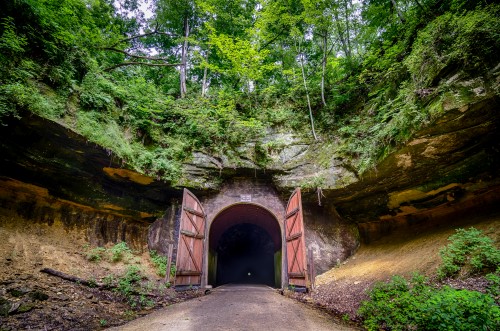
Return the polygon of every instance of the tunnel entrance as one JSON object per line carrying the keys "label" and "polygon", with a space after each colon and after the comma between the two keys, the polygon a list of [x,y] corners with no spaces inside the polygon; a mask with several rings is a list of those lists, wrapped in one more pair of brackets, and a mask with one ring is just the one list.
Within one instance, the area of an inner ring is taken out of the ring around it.
{"label": "tunnel entrance", "polygon": [[[211,208],[207,216],[203,206],[193,193],[184,188],[182,205],[180,212],[177,244],[175,285],[176,289],[188,288],[198,286],[204,288],[208,285],[216,286],[231,282],[272,284],[271,275],[274,275],[274,287],[293,286],[297,288],[307,288],[309,279],[306,256],[304,229],[300,187],[292,193],[285,209],[281,212],[274,203],[269,203],[259,196],[254,203],[250,194],[240,194],[240,201],[229,205],[221,210],[219,208],[234,199],[235,195],[224,195],[220,202],[208,204]],[[284,212],[282,221],[278,221],[277,215]]]}
{"label": "tunnel entrance", "polygon": [[210,226],[209,235],[208,270],[208,284],[215,286],[231,283],[246,284],[264,284],[274,287],[281,287],[281,255],[282,247],[280,226],[275,216],[265,208],[254,204],[240,203],[226,208],[216,215]]}
{"label": "tunnel entrance", "polygon": [[262,228],[256,225],[247,223],[243,223],[234,226],[225,231],[218,243],[216,251],[218,259],[218,263],[216,275],[216,286],[231,283],[250,283],[265,284],[270,286],[274,286],[274,257],[275,247],[269,234]]}

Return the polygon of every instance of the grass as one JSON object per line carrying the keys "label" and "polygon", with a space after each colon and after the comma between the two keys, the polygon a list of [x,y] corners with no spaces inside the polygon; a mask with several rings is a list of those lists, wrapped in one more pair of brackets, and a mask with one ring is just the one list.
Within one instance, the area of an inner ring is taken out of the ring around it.
{"label": "grass", "polygon": [[167,257],[159,255],[155,250],[152,250],[148,253],[150,253],[150,257],[153,264],[155,265],[157,274],[162,277],[165,277],[166,273],[167,263]]}
{"label": "grass", "polygon": [[84,245],[83,248],[87,260],[92,262],[99,263],[104,259],[110,262],[116,263],[121,261],[127,263],[132,260],[133,255],[132,251],[125,242],[120,242],[109,248],[101,247],[96,247],[92,248],[88,245]]}

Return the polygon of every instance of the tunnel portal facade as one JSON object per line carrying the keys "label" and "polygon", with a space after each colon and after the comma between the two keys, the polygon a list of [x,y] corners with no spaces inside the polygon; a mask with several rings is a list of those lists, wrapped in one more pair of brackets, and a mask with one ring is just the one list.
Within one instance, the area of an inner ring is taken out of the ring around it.
{"label": "tunnel portal facade", "polygon": [[217,286],[230,283],[241,283],[264,284],[274,287],[284,287],[289,285],[307,287],[308,281],[300,191],[295,189],[286,207],[275,190],[269,186],[247,181],[235,181],[225,187],[217,194],[199,201],[190,191],[185,189],[181,211],[177,256],[176,287],[189,286]]}

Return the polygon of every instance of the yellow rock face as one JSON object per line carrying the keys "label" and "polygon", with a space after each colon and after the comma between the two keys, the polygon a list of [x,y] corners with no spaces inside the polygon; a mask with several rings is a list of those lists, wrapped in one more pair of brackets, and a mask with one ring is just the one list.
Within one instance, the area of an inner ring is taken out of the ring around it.
{"label": "yellow rock face", "polygon": [[403,203],[422,199],[436,195],[440,193],[451,189],[460,185],[456,183],[453,183],[429,192],[425,192],[418,190],[412,189],[398,192],[390,193],[389,196],[388,208],[393,209],[397,208]]}
{"label": "yellow rock face", "polygon": [[117,168],[104,167],[103,170],[105,173],[111,177],[120,177],[142,185],[147,185],[151,184],[154,180],[154,178],[149,177],[133,171],[125,169]]}

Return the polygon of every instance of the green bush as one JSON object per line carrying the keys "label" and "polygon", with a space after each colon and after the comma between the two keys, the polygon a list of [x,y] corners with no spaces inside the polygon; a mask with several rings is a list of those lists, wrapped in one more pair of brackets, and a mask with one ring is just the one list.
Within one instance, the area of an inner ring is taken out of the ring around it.
{"label": "green bush", "polygon": [[475,73],[487,70],[492,65],[496,65],[498,51],[500,50],[498,41],[500,37],[500,5],[491,5],[481,9],[467,12],[463,15],[447,13],[438,17],[419,32],[411,53],[405,61],[418,87],[427,87],[434,84],[447,73],[456,69],[464,69]]}
{"label": "green bush", "polygon": [[369,330],[377,330],[381,329],[394,330],[407,330],[416,328],[417,324],[417,317],[419,313],[419,307],[430,295],[431,288],[425,285],[426,278],[416,273],[410,282],[400,276],[394,276],[388,283],[378,282],[369,293],[370,300],[363,302],[358,312],[364,319],[364,325]]}
{"label": "green bush", "polygon": [[121,242],[117,244],[110,248],[111,256],[111,260],[112,262],[116,262],[124,260],[128,260],[132,253],[131,249],[129,248],[125,242]]}
{"label": "green bush", "polygon": [[102,259],[106,251],[107,250],[103,247],[95,247],[87,252],[86,255],[87,260],[93,262],[100,262]]}
{"label": "green bush", "polygon": [[88,73],[84,78],[80,87],[79,100],[80,98],[80,104],[84,109],[96,111],[111,111],[115,106],[115,101],[117,86],[104,77],[95,73]]}
{"label": "green bush", "polygon": [[121,242],[108,249],[104,247],[98,247],[92,248],[88,245],[84,245],[84,249],[86,256],[87,260],[94,262],[99,262],[104,258],[111,262],[120,262],[118,261],[128,262],[134,252],[130,249],[125,242]]}
{"label": "green bush", "polygon": [[447,239],[451,242],[440,251],[442,263],[438,270],[438,276],[441,278],[457,275],[459,272],[463,275],[481,274],[490,271],[494,271],[500,267],[500,250],[494,246],[493,240],[487,236],[483,235],[482,231],[472,227],[467,230],[463,229],[457,229],[455,234]]}
{"label": "green bush", "polygon": [[426,278],[417,274],[408,282],[404,277],[394,276],[389,283],[377,283],[369,293],[369,300],[363,302],[358,312],[364,319],[364,326],[369,330],[497,330],[500,326],[500,309],[490,296],[475,291],[457,290],[446,286],[440,289],[426,284]]}
{"label": "green bush", "polygon": [[494,298],[497,303],[499,302],[500,298],[500,275],[499,277],[500,272],[498,269],[497,272],[488,274],[485,278],[487,279],[489,284],[487,288],[487,292],[490,296]]}
{"label": "green bush", "polygon": [[106,275],[102,280],[104,284],[105,285],[109,287],[113,285],[115,281],[115,276],[112,274],[108,274],[110,275]]}
{"label": "green bush", "polygon": [[124,295],[129,299],[135,291],[136,286],[142,278],[141,269],[137,266],[132,266],[128,267],[124,275],[118,279],[118,284],[116,290],[120,293]]}
{"label": "green bush", "polygon": [[151,250],[150,253],[151,260],[152,262],[155,266],[157,270],[157,274],[162,277],[165,277],[166,273],[167,261],[167,257],[159,255],[155,250]]}
{"label": "green bush", "polygon": [[491,297],[485,294],[479,292],[466,290],[458,290],[445,286],[445,287],[433,293],[434,294],[419,307],[419,313],[417,316],[417,325],[426,330],[500,330],[500,309]]}
{"label": "green bush", "polygon": [[118,278],[118,283],[115,291],[123,295],[126,299],[128,303],[131,307],[138,308],[148,306],[154,306],[154,301],[150,300],[147,296],[145,287],[141,284],[141,280],[144,278],[143,274],[141,270],[138,266],[129,266],[126,271],[122,276]]}

